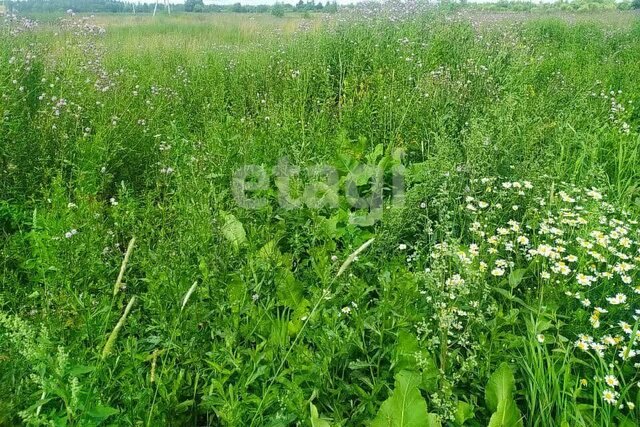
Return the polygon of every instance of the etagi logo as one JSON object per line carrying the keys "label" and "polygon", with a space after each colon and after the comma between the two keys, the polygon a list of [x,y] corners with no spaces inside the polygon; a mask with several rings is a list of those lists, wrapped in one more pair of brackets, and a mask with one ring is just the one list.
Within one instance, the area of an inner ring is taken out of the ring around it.
{"label": "etagi logo", "polygon": [[[231,184],[233,197],[240,207],[255,210],[264,208],[269,202],[269,195],[276,201],[280,208],[288,210],[301,209],[336,209],[345,205],[351,210],[350,221],[355,224],[370,225],[381,219],[385,200],[396,206],[403,206],[405,197],[405,168],[401,162],[402,152],[397,152],[390,158],[375,165],[357,163],[341,168],[326,164],[311,165],[302,169],[298,166],[291,165],[287,158],[281,158],[276,166],[272,168],[271,173],[262,165],[245,165],[235,171]],[[277,190],[277,196],[273,197],[273,184]]]}

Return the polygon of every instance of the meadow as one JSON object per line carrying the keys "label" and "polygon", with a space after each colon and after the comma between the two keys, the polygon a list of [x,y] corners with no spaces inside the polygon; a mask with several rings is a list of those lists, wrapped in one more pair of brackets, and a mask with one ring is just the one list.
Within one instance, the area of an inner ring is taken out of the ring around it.
{"label": "meadow", "polygon": [[[117,426],[394,426],[638,426],[640,418],[640,225],[640,15],[612,10],[593,13],[514,13],[406,4],[341,9],[336,14],[199,14],[38,16],[36,20],[4,13],[0,29],[0,425]],[[239,193],[257,203],[243,204]]]}

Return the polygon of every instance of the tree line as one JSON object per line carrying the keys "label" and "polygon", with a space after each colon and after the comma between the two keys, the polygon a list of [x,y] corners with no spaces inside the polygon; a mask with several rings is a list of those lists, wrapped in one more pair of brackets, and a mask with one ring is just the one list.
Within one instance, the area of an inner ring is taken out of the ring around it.
{"label": "tree line", "polygon": [[[72,11],[76,13],[152,13],[156,2],[146,3],[135,3],[111,0],[10,0],[5,2],[7,10],[23,13],[51,13]],[[287,12],[315,12],[320,11],[328,13],[336,12],[338,8],[336,1],[319,2],[299,0],[297,4],[276,3],[275,5],[243,5],[239,2],[231,5],[205,5],[203,0],[186,0],[184,4],[171,4],[171,10],[177,12],[223,12],[246,13],[271,13],[277,16],[283,15]],[[163,5],[163,0],[159,0],[159,4]]]}

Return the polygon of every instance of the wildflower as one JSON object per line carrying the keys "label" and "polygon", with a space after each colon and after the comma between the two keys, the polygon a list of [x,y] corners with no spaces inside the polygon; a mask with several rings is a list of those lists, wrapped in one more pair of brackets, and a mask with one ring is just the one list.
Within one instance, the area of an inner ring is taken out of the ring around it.
{"label": "wildflower", "polygon": [[621,293],[617,293],[615,297],[608,297],[606,298],[609,303],[613,305],[619,305],[625,303],[627,299],[626,295]]}
{"label": "wildflower", "polygon": [[625,237],[622,237],[619,241],[618,243],[625,248],[630,248],[632,242],[629,238]]}
{"label": "wildflower", "polygon": [[630,334],[632,333],[632,330],[631,325],[626,322],[622,321],[620,323],[619,321],[619,326],[622,328],[625,333]]}
{"label": "wildflower", "polygon": [[576,274],[576,279],[580,285],[585,286],[589,286],[591,283],[593,279],[593,277],[592,276],[588,276],[581,273],[577,275]]}
{"label": "wildflower", "polygon": [[505,270],[499,267],[495,267],[491,272],[492,275],[497,277],[502,276],[504,275],[505,271]]}
{"label": "wildflower", "polygon": [[450,278],[447,279],[445,283],[447,287],[455,287],[463,285],[465,281],[459,274],[455,274]]}
{"label": "wildflower", "polygon": [[605,383],[610,387],[615,387],[619,386],[619,382],[617,378],[613,375],[606,375],[604,378]]}
{"label": "wildflower", "polygon": [[537,341],[540,343],[544,343],[545,341],[545,336],[542,334],[538,334],[536,337]]}
{"label": "wildflower", "polygon": [[543,257],[547,258],[551,257],[554,252],[553,251],[551,247],[547,245],[542,244],[537,247],[536,252],[538,254]]}
{"label": "wildflower", "polygon": [[348,306],[346,306],[342,308],[341,311],[343,314],[348,315],[351,313],[351,308]]}
{"label": "wildflower", "polygon": [[407,245],[405,244],[400,244],[398,247],[399,250],[403,251],[407,249]]}
{"label": "wildflower", "polygon": [[607,389],[605,390],[604,390],[602,395],[605,402],[612,405],[616,404],[617,400],[618,393],[614,391]]}
{"label": "wildflower", "polygon": [[584,378],[580,380],[580,385],[584,387],[585,387],[589,384],[588,383],[587,379]]}
{"label": "wildflower", "polygon": [[608,335],[604,337],[603,336],[602,342],[607,345],[610,346],[618,345],[617,344],[617,340],[609,335]]}
{"label": "wildflower", "polygon": [[565,263],[560,261],[555,264],[552,268],[553,272],[559,273],[566,276],[570,274],[571,270]]}
{"label": "wildflower", "polygon": [[588,343],[586,341],[580,340],[576,342],[576,347],[583,351],[588,351],[589,347]]}
{"label": "wildflower", "polygon": [[72,230],[66,233],[65,234],[65,238],[69,239],[76,235],[79,232],[75,229],[72,229]]}
{"label": "wildflower", "polygon": [[470,254],[473,256],[478,256],[479,254],[479,248],[477,244],[470,244],[469,249]]}
{"label": "wildflower", "polygon": [[626,346],[623,346],[621,350],[618,354],[619,357],[624,360],[635,357],[637,354],[636,350],[630,349]]}
{"label": "wildflower", "polygon": [[595,200],[601,200],[602,198],[602,194],[597,191],[596,189],[592,188],[591,190],[587,191],[587,195]]}

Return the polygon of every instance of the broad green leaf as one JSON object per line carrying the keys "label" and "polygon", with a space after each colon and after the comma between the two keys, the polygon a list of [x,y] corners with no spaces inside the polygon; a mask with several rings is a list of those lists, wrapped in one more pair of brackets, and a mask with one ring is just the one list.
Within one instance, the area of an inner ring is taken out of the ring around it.
{"label": "broad green leaf", "polygon": [[469,403],[462,401],[458,401],[455,413],[455,423],[461,426],[468,420],[474,418],[474,414],[473,407]]}
{"label": "broad green leaf", "polygon": [[290,316],[290,320],[288,324],[288,330],[290,335],[293,336],[297,334],[302,328],[304,323],[304,319],[309,315],[309,309],[310,303],[307,299],[303,299],[291,314]]}
{"label": "broad green leaf", "polygon": [[401,370],[406,369],[413,369],[417,368],[416,355],[420,350],[417,338],[412,334],[403,330],[401,330],[398,335],[398,339],[394,354],[395,369]]}
{"label": "broad green leaf", "polygon": [[522,281],[527,270],[525,269],[516,269],[511,272],[508,279],[509,281],[509,285],[513,288],[514,288],[519,285]]}
{"label": "broad green leaf", "polygon": [[422,378],[419,387],[423,390],[430,393],[437,391],[437,385],[440,373],[437,367],[433,357],[430,353],[420,348],[417,338],[413,334],[402,330],[398,335],[398,340],[394,354],[394,370],[418,370],[418,364],[417,359],[420,358],[420,365],[422,372]]}
{"label": "broad green leaf", "polygon": [[270,240],[259,250],[257,254],[257,258],[265,262],[276,262],[280,260],[281,254],[280,250],[278,248],[277,244],[275,240]]}
{"label": "broad green leaf", "polygon": [[429,413],[428,415],[427,413],[427,422],[426,427],[442,427],[442,424],[438,415],[433,413]]}
{"label": "broad green leaf", "polygon": [[417,373],[405,370],[398,373],[395,378],[395,388],[390,397],[382,404],[378,413],[370,427],[414,427],[435,426],[427,411],[427,405],[418,388],[421,381],[421,376]]}
{"label": "broad green leaf", "polygon": [[228,300],[231,307],[231,311],[234,313],[238,313],[241,309],[246,297],[247,293],[247,288],[245,283],[237,276],[232,279],[227,288]]}
{"label": "broad green leaf", "polygon": [[276,277],[277,296],[280,303],[294,310],[298,308],[303,299],[303,286],[300,282],[296,280],[292,272],[284,269],[280,269]]}
{"label": "broad green leaf", "polygon": [[512,400],[512,396],[515,382],[513,372],[511,368],[508,364],[503,362],[491,376],[488,382],[485,392],[485,397],[488,407],[492,412],[496,411],[500,402],[507,400]]}
{"label": "broad green leaf", "polygon": [[522,427],[523,425],[520,412],[511,396],[510,397],[501,401],[498,405],[496,412],[494,412],[490,419],[488,427]]}
{"label": "broad green leaf", "polygon": [[224,221],[222,228],[222,232],[224,237],[237,249],[247,241],[246,233],[244,228],[242,224],[233,214],[222,212],[221,215]]}
{"label": "broad green leaf", "polygon": [[313,403],[310,402],[310,405],[311,419],[310,419],[312,427],[330,427],[330,426],[329,422],[319,417],[319,415],[318,411],[316,407]]}

